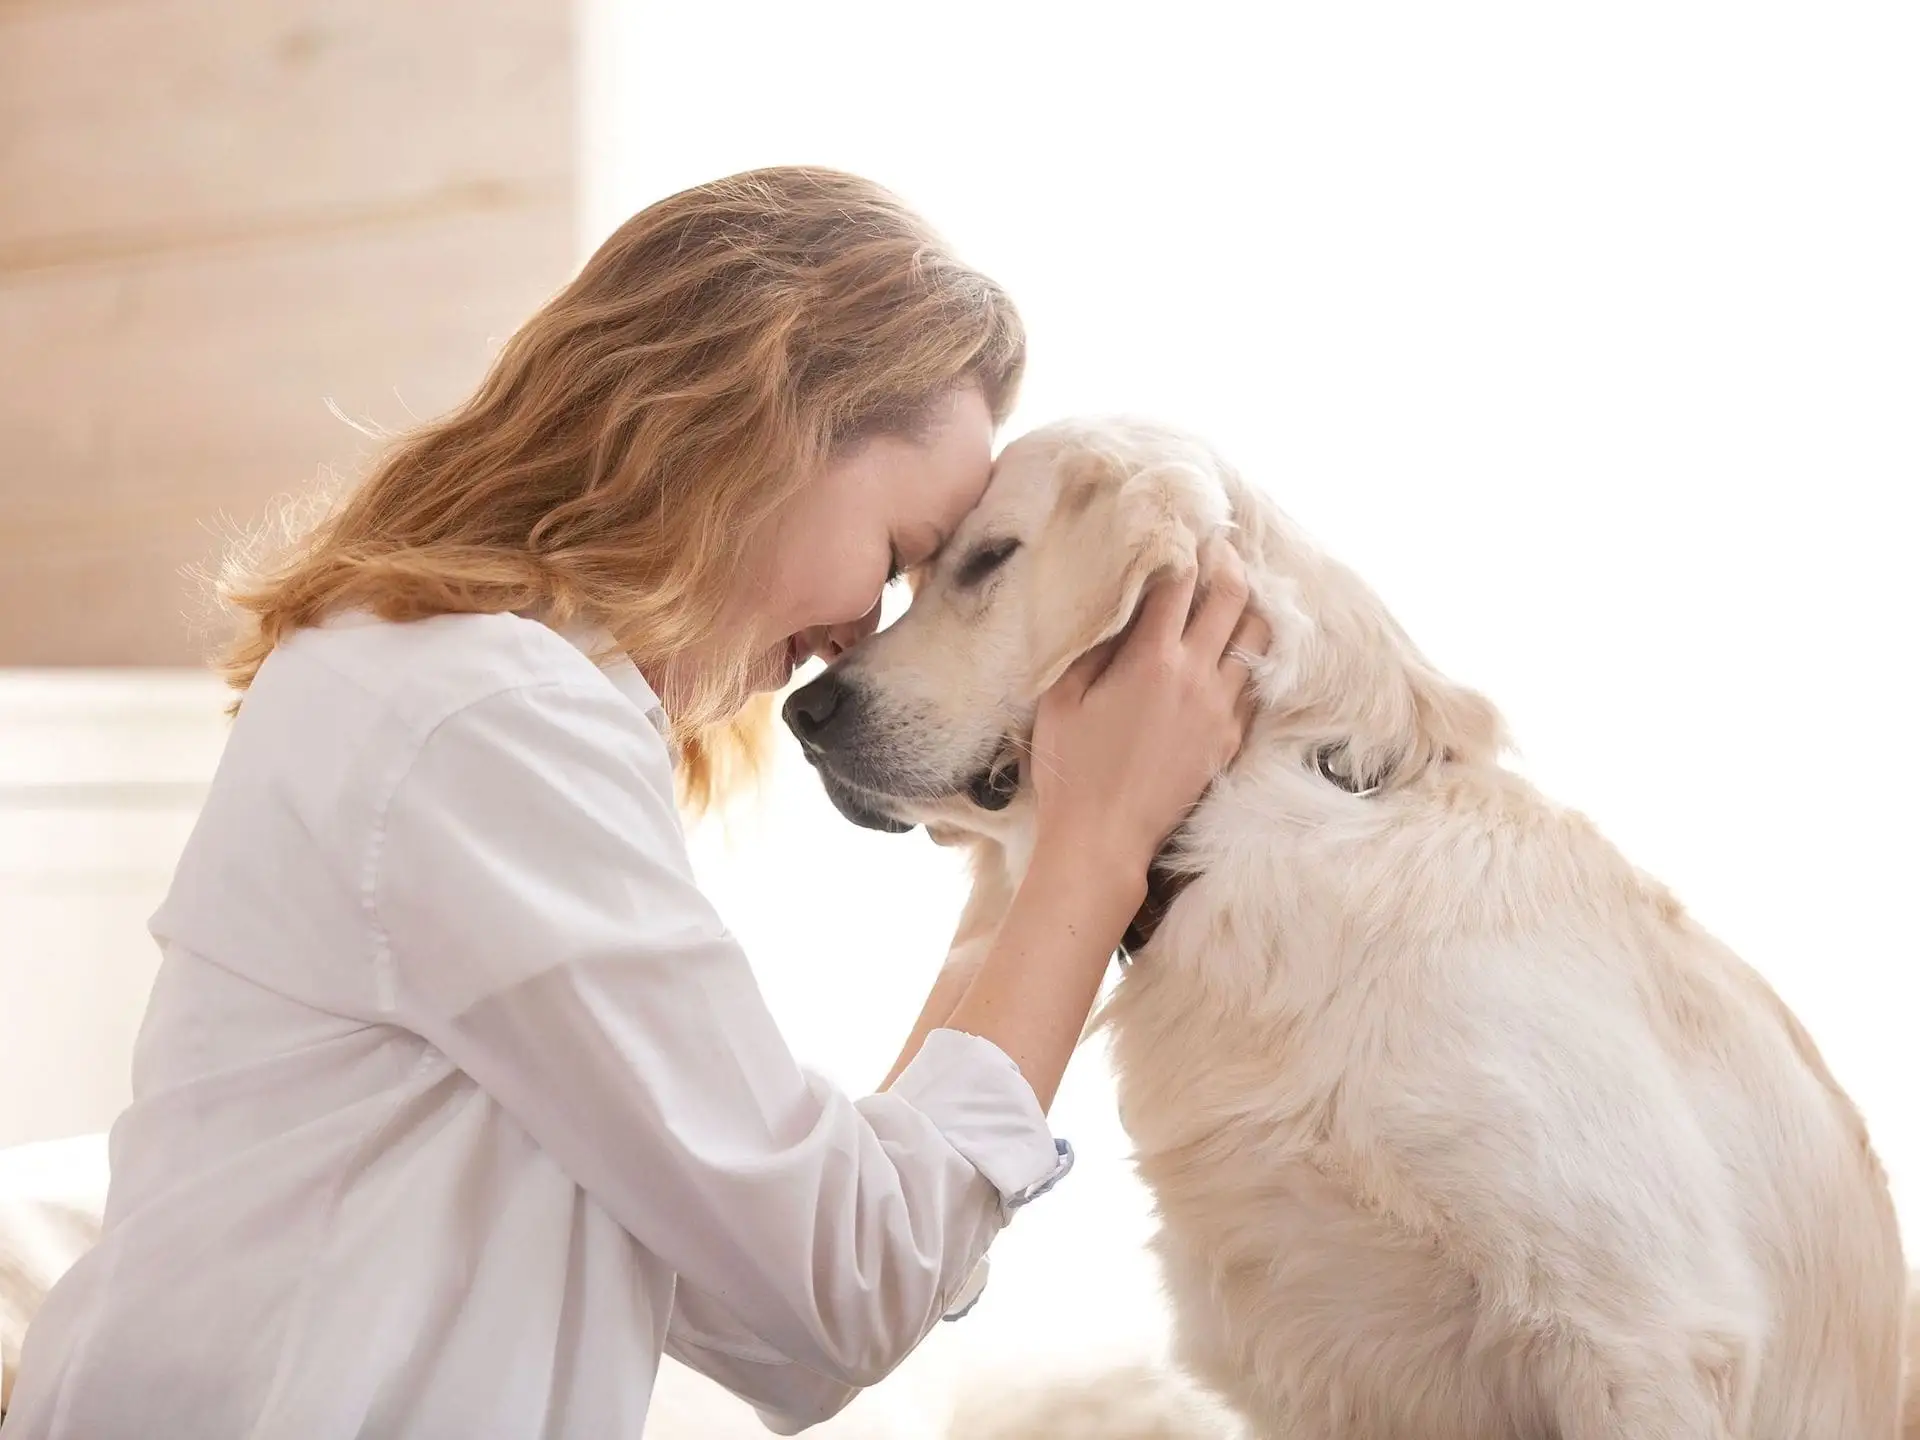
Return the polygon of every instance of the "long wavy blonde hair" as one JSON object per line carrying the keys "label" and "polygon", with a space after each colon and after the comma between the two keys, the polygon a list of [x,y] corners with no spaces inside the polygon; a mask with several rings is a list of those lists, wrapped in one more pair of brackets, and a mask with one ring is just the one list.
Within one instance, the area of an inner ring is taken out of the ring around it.
{"label": "long wavy blonde hair", "polygon": [[739,708],[748,642],[714,631],[742,555],[831,458],[879,434],[912,434],[937,402],[964,385],[979,385],[997,422],[1011,409],[1024,363],[1025,333],[1006,293],[957,259],[925,222],[879,185],[828,169],[789,167],[752,171],[679,193],[636,214],[602,245],[578,276],[507,341],[476,393],[451,413],[396,439],[331,514],[304,531],[256,534],[227,558],[218,589],[240,624],[218,667],[241,693],[282,637],[347,609],[400,621],[461,612],[533,612],[554,624],[601,624],[646,673],[689,648],[718,656],[693,693],[672,695],[683,801],[697,811],[754,762],[772,722],[770,702]]}

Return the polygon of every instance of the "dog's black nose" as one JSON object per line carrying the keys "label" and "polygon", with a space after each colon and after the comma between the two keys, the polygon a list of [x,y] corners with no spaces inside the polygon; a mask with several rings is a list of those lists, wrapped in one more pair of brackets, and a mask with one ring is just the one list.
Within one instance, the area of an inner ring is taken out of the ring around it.
{"label": "dog's black nose", "polygon": [[833,671],[828,670],[792,694],[783,707],[783,715],[786,723],[807,750],[817,750],[825,744],[827,733],[836,715],[843,710],[843,701],[847,688]]}

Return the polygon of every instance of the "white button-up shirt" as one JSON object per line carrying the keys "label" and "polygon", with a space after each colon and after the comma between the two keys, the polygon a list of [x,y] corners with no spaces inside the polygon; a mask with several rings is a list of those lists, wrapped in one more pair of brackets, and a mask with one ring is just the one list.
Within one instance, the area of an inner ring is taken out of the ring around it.
{"label": "white button-up shirt", "polygon": [[638,1435],[663,1350],[717,1378],[786,1434],[827,1417],[900,1361],[941,1316],[970,1302],[986,1247],[1019,1203],[1046,1188],[1070,1163],[1013,1063],[984,1039],[938,1030],[890,1091],[855,1101],[797,1065],[770,1017],[744,956],[696,885],[678,817],[660,703],[631,663],[595,667],[588,650],[532,620],[493,614],[394,625],[354,616],[294,634],[268,659],[249,693],[153,931],[164,954],[134,1058],[134,1102],[113,1128],[105,1234],[55,1288],[28,1334],[5,1440],[345,1440],[349,1437],[606,1437]]}

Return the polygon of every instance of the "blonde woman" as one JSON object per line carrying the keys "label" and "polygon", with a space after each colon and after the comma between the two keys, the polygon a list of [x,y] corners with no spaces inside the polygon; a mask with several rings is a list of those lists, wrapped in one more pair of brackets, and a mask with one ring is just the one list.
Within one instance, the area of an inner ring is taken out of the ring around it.
{"label": "blonde woman", "polygon": [[856,1102],[800,1068],[775,1029],[744,957],[694,883],[676,806],[712,796],[731,737],[767,717],[747,701],[873,631],[884,584],[932,558],[986,485],[993,431],[1013,403],[1025,342],[1011,303],[882,189],[842,173],[792,169],[750,173],[677,195],[633,217],[509,343],[471,401],[399,442],[325,524],[229,591],[244,624],[225,665],[242,699],[210,797],[152,928],[164,955],[135,1057],[135,1100],[115,1127],[105,1237],[54,1290],[28,1337],[6,1440],[345,1440],[349,1437],[605,1437],[639,1434],[663,1350],[716,1377],[787,1434],[834,1413],[961,1305],[995,1232],[1067,1167],[1043,1117],[1158,847],[1244,734],[1242,649],[1265,648],[1238,571],[1162,583],[1104,670],[1084,665],[1048,695],[1036,731],[1040,842],[1029,879],[970,990],[931,998],[888,1087]]}

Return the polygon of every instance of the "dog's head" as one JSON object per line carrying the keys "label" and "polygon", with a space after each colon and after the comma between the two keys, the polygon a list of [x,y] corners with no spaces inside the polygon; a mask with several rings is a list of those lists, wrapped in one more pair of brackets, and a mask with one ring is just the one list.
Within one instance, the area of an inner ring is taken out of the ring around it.
{"label": "dog's head", "polygon": [[1160,573],[1193,567],[1201,538],[1229,523],[1229,503],[1209,454],[1180,436],[1141,427],[1062,425],[1031,433],[1005,448],[982,500],[931,564],[914,577],[908,613],[788,698],[784,714],[839,810],[850,819],[873,828],[904,830],[918,823],[977,831],[1015,804],[1019,770],[1040,696],[1078,657],[1125,628],[1149,582]]}
{"label": "dog's head", "polygon": [[1485,701],[1434,673],[1359,579],[1322,555],[1207,447],[1173,430],[1135,423],[1071,422],[1032,432],[1005,448],[982,500],[936,559],[917,576],[908,612],[788,698],[784,714],[838,809],[870,828],[1006,837],[1026,818],[1019,778],[1040,696],[1081,655],[1127,628],[1149,583],[1162,574],[1191,570],[1208,538],[1226,532],[1247,561],[1255,600],[1274,635],[1257,677],[1267,727],[1344,770],[1355,788],[1397,786],[1444,758],[1492,753],[1500,744],[1499,719]]}

